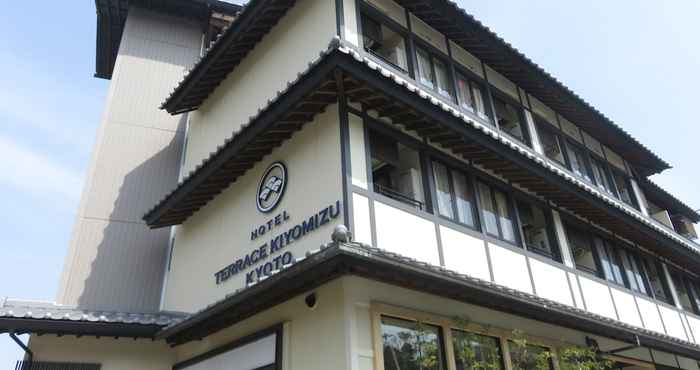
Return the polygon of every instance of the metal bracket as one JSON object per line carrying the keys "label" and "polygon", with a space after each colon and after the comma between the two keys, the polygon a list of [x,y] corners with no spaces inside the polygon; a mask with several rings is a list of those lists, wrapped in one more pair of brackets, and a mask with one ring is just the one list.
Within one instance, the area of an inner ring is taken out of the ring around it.
{"label": "metal bracket", "polygon": [[26,345],[17,337],[16,333],[12,332],[10,333],[9,334],[10,338],[19,346],[23,349],[27,356],[28,362],[32,362],[33,356],[33,352],[29,349],[27,345]]}

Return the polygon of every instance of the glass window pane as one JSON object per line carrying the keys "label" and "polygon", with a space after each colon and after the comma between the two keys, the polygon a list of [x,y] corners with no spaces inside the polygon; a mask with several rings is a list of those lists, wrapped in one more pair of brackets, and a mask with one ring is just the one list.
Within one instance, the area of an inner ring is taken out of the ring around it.
{"label": "glass window pane", "polygon": [[559,137],[550,131],[542,128],[539,131],[540,140],[543,147],[544,154],[549,158],[561,164],[565,164],[565,161]]}
{"label": "glass window pane", "polygon": [[671,275],[681,307],[685,310],[689,312],[693,312],[693,308],[690,295],[683,278],[680,273],[676,272],[672,272]]}
{"label": "glass window pane", "polygon": [[420,82],[426,86],[430,88],[434,88],[434,83],[432,74],[430,54],[426,51],[417,47],[417,59],[418,77]]}
{"label": "glass window pane", "polygon": [[433,162],[433,168],[437,198],[438,211],[440,215],[450,218],[454,218],[452,198],[450,190],[448,171],[445,166],[437,162]]}
{"label": "glass window pane", "polygon": [[439,370],[444,369],[440,336],[440,328],[431,325],[419,324],[415,322],[386,317],[382,317],[381,322],[382,339],[385,370]]}
{"label": "glass window pane", "polygon": [[491,123],[488,116],[484,99],[483,97],[484,95],[482,88],[478,85],[473,82],[471,83],[472,89],[472,94],[474,98],[474,104],[477,115],[484,119],[489,121]]}
{"label": "glass window pane", "polygon": [[473,102],[471,88],[468,80],[462,75],[458,73],[457,78],[457,86],[458,98],[460,106],[464,108],[469,110],[473,110]]}
{"label": "glass window pane", "polygon": [[501,237],[505,240],[515,242],[515,235],[513,218],[511,214],[510,205],[506,196],[503,192],[494,189],[495,200],[501,228],[502,233]]}
{"label": "glass window pane", "polygon": [[375,192],[405,203],[419,209],[424,209],[424,199],[419,152],[405,146],[389,136],[370,131],[370,148],[372,167],[372,178]]}
{"label": "glass window pane", "polygon": [[478,188],[480,204],[482,208],[483,218],[484,225],[487,233],[495,236],[499,236],[497,222],[497,218],[495,209],[491,195],[490,187],[485,184],[481,182],[478,182]]}
{"label": "glass window pane", "polygon": [[404,70],[407,70],[407,65],[405,41],[403,36],[382,24],[367,16],[363,13],[361,17],[363,36],[363,41],[365,50]]}
{"label": "glass window pane", "polygon": [[570,167],[573,172],[589,181],[590,181],[590,176],[587,169],[586,165],[585,154],[577,147],[572,144],[567,144],[567,152],[569,157]]}
{"label": "glass window pane", "polygon": [[514,370],[532,370],[553,369],[553,364],[551,360],[551,355],[546,348],[538,346],[526,344],[522,345],[515,341],[508,341],[512,368]]}
{"label": "glass window pane", "polygon": [[445,64],[441,60],[437,59],[433,59],[434,63],[436,81],[437,85],[438,92],[442,95],[451,98],[452,96],[452,91],[450,79],[450,75]]}
{"label": "glass window pane", "polygon": [[595,236],[594,241],[596,246],[605,277],[609,281],[622,285],[624,285],[624,281],[622,275],[622,269],[619,264],[618,259],[613,246],[599,238]]}
{"label": "glass window pane", "polygon": [[633,205],[633,200],[632,196],[629,182],[627,178],[623,175],[613,170],[613,180],[621,200],[629,205]]}
{"label": "glass window pane", "polygon": [[473,194],[471,188],[465,175],[458,172],[452,172],[454,192],[456,197],[459,222],[467,225],[474,226],[475,222],[473,212]]}
{"label": "glass window pane", "polygon": [[[696,281],[690,280],[688,280],[688,284],[693,300],[694,300],[696,309],[700,309],[700,290],[698,289],[698,285]],[[694,312],[699,313],[697,310]]]}
{"label": "glass window pane", "polygon": [[655,297],[657,299],[670,304],[674,304],[672,300],[667,292],[667,287],[665,282],[665,278],[658,264],[653,261],[649,259],[645,259],[644,263],[647,274],[648,280]]}
{"label": "glass window pane", "polygon": [[503,369],[503,363],[499,339],[474,333],[457,330],[452,330],[453,345],[457,370],[498,370]]}
{"label": "glass window pane", "polygon": [[527,249],[549,257],[553,257],[553,253],[548,234],[547,219],[542,208],[533,205],[522,201],[517,201],[517,208],[524,238],[524,243]]}
{"label": "glass window pane", "polygon": [[621,249],[619,252],[623,263],[624,269],[627,275],[627,279],[630,285],[630,289],[643,294],[648,294],[644,281],[644,277],[640,268],[637,260],[635,256],[630,253],[626,251]]}
{"label": "glass window pane", "polygon": [[518,140],[524,142],[525,138],[521,122],[521,117],[518,108],[499,99],[495,99],[494,103],[496,111],[496,116],[500,129],[504,131]]}
{"label": "glass window pane", "polygon": [[595,262],[595,258],[592,250],[590,238],[587,234],[578,230],[578,229],[566,226],[566,232],[567,238],[577,269],[597,275],[598,270]]}

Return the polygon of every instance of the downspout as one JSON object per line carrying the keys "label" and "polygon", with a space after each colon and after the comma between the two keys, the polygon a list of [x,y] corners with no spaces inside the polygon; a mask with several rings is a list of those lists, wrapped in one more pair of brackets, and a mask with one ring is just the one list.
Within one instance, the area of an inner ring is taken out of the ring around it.
{"label": "downspout", "polygon": [[9,333],[10,338],[19,346],[23,349],[29,362],[31,363],[33,359],[33,352],[17,337],[15,333]]}

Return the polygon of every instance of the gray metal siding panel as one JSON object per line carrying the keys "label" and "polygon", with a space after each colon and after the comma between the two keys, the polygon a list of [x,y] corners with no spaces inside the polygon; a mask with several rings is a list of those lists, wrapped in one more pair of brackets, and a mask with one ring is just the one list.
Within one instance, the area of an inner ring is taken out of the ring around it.
{"label": "gray metal siding panel", "polygon": [[182,149],[186,116],[172,117],[158,108],[170,89],[182,78],[184,72],[200,55],[201,29],[191,22],[138,9],[132,9],[127,21],[90,166],[65,264],[57,299],[58,303],[93,309],[149,312],[158,310],[169,239],[169,229],[150,231],[140,219],[147,207],[155,203],[158,197],[170,190],[176,185]]}

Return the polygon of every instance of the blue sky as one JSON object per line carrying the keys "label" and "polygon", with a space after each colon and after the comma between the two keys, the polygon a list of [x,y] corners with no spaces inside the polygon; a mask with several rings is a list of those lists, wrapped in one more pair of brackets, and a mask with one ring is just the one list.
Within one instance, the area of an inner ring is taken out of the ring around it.
{"label": "blue sky", "polygon": [[[0,296],[45,300],[54,299],[85,175],[109,82],[94,78],[95,36],[95,8],[90,1],[23,1],[4,4],[0,17],[0,132],[0,274]],[[458,1],[463,7],[673,165],[673,169],[653,179],[693,207],[700,208],[700,194],[695,190],[700,181],[695,151],[700,131],[697,112],[700,83],[700,46],[696,38],[700,31],[696,17],[700,12],[700,1],[619,0],[562,1],[548,0],[519,1],[490,0],[486,1]],[[6,335],[0,335],[0,367],[10,368],[21,355],[16,346]]]}

